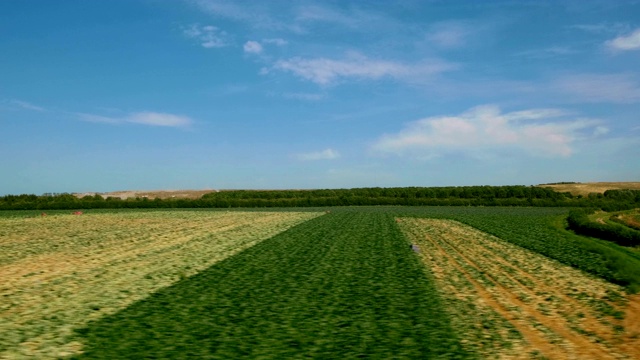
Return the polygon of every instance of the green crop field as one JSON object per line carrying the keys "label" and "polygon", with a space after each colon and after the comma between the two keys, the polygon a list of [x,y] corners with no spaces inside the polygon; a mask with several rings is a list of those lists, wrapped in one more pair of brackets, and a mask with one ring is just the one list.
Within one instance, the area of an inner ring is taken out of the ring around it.
{"label": "green crop field", "polygon": [[562,222],[568,211],[560,208],[434,207],[346,207],[325,208],[236,211],[92,211],[84,214],[11,212],[0,213],[0,334],[0,358],[71,358],[136,359],[142,358],[277,359],[302,358],[446,359],[475,358],[638,358],[640,346],[640,297],[630,294],[640,283],[640,260],[634,252],[606,242],[578,236],[564,230]]}

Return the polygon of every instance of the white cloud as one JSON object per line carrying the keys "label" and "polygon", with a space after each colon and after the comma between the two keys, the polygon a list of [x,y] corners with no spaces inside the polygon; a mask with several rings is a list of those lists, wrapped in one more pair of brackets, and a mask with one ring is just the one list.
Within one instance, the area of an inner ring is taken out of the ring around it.
{"label": "white cloud", "polygon": [[635,75],[631,74],[580,74],[561,77],[552,85],[559,91],[573,96],[578,100],[589,102],[635,103],[640,101],[640,83]]}
{"label": "white cloud", "polygon": [[226,32],[222,31],[216,27],[209,25],[205,26],[201,26],[198,24],[193,24],[183,30],[184,36],[198,40],[203,47],[208,48],[216,48],[223,47],[228,45],[226,39],[228,36]]}
{"label": "white cloud", "polygon": [[244,53],[260,54],[263,50],[263,48],[261,44],[255,41],[247,41],[244,45]]}
{"label": "white cloud", "polygon": [[639,28],[629,34],[622,36],[617,37],[605,43],[608,47],[614,50],[622,51],[635,50],[640,50],[640,28]]}
{"label": "white cloud", "polygon": [[[408,79],[436,74],[454,69],[456,65],[437,60],[416,64],[408,64],[392,61],[370,59],[358,53],[350,53],[346,58],[339,60],[324,58],[318,58],[306,59],[298,57],[277,61],[270,70],[278,70],[292,73],[301,78],[322,85],[328,85],[344,78],[377,79],[386,77],[398,79]],[[262,72],[269,72],[268,68]]]}
{"label": "white cloud", "polygon": [[294,155],[298,160],[305,161],[326,160],[330,160],[339,158],[340,156],[339,152],[330,148],[324,150],[315,152],[305,153]]}
{"label": "white cloud", "polygon": [[599,126],[599,121],[586,119],[576,119],[569,121],[559,121],[555,118],[569,114],[560,109],[532,109],[502,114],[498,106],[486,105],[477,107],[457,116],[443,116],[431,117],[408,123],[399,133],[383,135],[371,148],[381,153],[406,154],[421,158],[435,157],[447,152],[460,151],[471,154],[482,153],[487,150],[520,149],[537,156],[567,157],[573,154],[572,143],[581,137],[581,130],[593,129],[593,135],[600,135],[606,132],[606,128]]}
{"label": "white cloud", "polygon": [[178,115],[164,113],[148,112],[136,112],[123,117],[109,117],[85,113],[78,113],[76,114],[80,120],[91,122],[112,124],[129,123],[133,123],[152,126],[169,127],[187,127],[191,125],[192,121],[189,117]]}

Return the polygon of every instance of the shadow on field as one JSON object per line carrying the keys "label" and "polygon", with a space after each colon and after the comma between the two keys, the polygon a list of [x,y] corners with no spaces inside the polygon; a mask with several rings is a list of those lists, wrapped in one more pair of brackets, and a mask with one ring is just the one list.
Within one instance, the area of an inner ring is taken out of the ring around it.
{"label": "shadow on field", "polygon": [[444,312],[432,281],[426,277],[421,264],[396,226],[392,217],[388,214],[333,212],[294,227],[198,274],[160,291],[120,312],[90,324],[88,328],[79,331],[85,352],[79,359],[204,358],[208,359],[359,358],[397,359],[402,358],[466,358]]}

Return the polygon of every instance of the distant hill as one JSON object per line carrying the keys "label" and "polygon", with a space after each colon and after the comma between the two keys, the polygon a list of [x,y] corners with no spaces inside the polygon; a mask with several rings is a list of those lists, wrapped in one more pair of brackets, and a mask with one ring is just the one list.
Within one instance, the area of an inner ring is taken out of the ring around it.
{"label": "distant hill", "polygon": [[[97,192],[73,193],[76,197],[81,198],[88,195],[91,196],[97,194],[105,198],[110,197],[119,198],[124,200],[130,198],[145,198],[153,199],[157,198],[164,199],[199,199],[205,194],[216,192],[216,190],[210,189],[205,190],[129,190],[109,192]],[[559,192],[570,192],[573,196],[581,195],[585,196],[591,193],[603,193],[607,190],[629,189],[640,190],[640,182],[598,182],[578,183],[567,182],[565,183],[539,184],[538,187],[543,187],[552,189]]]}
{"label": "distant hill", "polygon": [[207,190],[161,190],[139,191],[128,190],[124,191],[105,192],[105,193],[98,192],[74,193],[75,197],[81,198],[85,196],[90,196],[99,195],[106,199],[107,197],[119,198],[124,200],[130,198],[169,199],[173,198],[178,199],[198,199],[202,197],[202,195],[217,191],[209,189]]}
{"label": "distant hill", "polygon": [[640,190],[640,182],[591,182],[587,183],[568,183],[546,184],[536,185],[540,187],[550,188],[559,192],[570,192],[573,196],[581,195],[585,196],[591,193],[603,193],[607,190],[618,190],[625,189]]}

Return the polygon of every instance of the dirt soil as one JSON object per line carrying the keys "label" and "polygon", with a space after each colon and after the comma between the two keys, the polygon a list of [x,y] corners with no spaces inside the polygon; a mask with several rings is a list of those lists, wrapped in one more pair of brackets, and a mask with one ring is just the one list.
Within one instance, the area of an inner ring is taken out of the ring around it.
{"label": "dirt soil", "polygon": [[603,193],[607,190],[627,189],[640,190],[640,182],[591,182],[589,183],[559,184],[549,185],[544,184],[538,186],[552,189],[559,192],[569,192],[575,196],[580,195],[585,196],[591,193]]}

